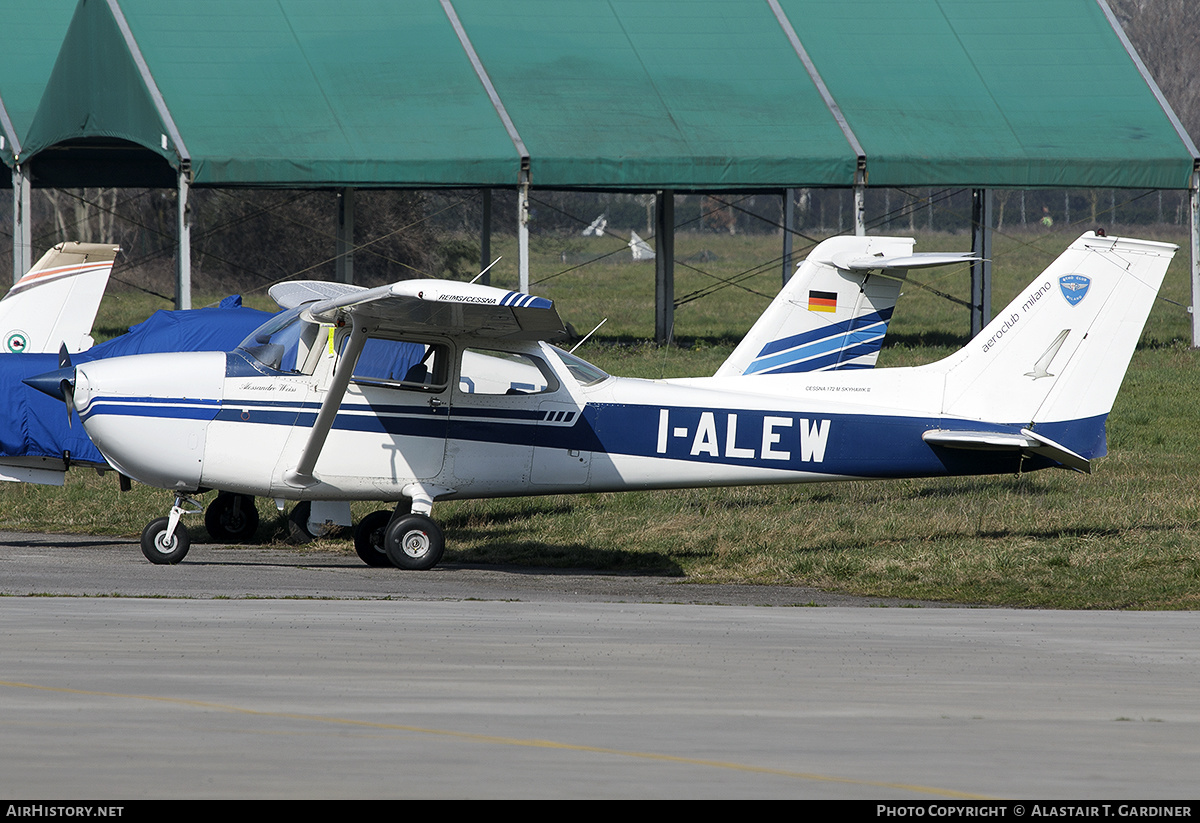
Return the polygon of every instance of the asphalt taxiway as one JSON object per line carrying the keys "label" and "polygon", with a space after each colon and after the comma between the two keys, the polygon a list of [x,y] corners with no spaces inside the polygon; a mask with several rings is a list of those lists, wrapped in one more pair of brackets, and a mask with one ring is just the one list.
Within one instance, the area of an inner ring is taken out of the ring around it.
{"label": "asphalt taxiway", "polygon": [[146,564],[133,541],[0,533],[0,652],[0,794],[7,798],[75,799],[428,797],[433,798],[869,798],[927,802],[960,798],[1185,799],[1193,796],[1200,737],[1200,621],[1194,613],[1065,612],[919,607],[824,596],[811,590],[694,586],[671,580],[552,571],[442,567],[426,574],[368,569],[350,556],[282,550],[224,550],[199,545],[180,567]]}

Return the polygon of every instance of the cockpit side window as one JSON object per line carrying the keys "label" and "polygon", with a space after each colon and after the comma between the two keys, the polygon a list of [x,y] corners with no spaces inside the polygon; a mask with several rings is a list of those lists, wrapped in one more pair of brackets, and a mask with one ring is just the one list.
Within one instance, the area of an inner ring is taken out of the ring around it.
{"label": "cockpit side window", "polygon": [[609,378],[608,374],[601,369],[575,355],[561,349],[556,346],[551,346],[555,353],[562,361],[564,365],[579,385],[585,387],[597,384]]}
{"label": "cockpit side window", "polygon": [[263,366],[277,371],[296,374],[312,367],[308,355],[317,339],[320,327],[316,324],[300,318],[301,307],[276,315],[248,336],[238,347]]}
{"label": "cockpit side window", "polygon": [[354,370],[352,380],[357,383],[417,390],[438,391],[444,389],[448,381],[449,348],[443,344],[378,338],[369,338],[366,343]]}

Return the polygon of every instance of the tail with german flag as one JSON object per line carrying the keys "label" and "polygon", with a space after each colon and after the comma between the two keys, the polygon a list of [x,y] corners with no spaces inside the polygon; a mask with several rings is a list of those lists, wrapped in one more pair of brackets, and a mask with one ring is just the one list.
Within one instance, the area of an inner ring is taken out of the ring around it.
{"label": "tail with german flag", "polygon": [[815,247],[715,376],[778,374],[845,369],[865,369],[874,367],[908,268],[964,263],[975,258],[965,253],[913,254],[915,242],[912,238],[843,236],[829,239]]}

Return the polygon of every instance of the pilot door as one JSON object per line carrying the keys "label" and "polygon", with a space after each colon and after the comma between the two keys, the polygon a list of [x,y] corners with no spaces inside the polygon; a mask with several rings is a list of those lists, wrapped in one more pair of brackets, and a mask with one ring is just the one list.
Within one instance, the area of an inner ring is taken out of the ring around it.
{"label": "pilot door", "polygon": [[451,350],[447,344],[436,342],[372,338],[366,342],[314,472],[322,482],[346,489],[378,490],[396,493],[413,480],[431,480],[441,472],[445,456],[450,392]]}

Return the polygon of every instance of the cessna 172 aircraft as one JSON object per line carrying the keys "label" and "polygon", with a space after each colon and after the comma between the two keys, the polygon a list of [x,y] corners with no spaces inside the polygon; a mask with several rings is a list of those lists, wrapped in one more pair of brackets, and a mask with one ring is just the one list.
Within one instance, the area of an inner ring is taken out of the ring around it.
{"label": "cessna 172 aircraft", "polygon": [[[0,416],[0,480],[62,485],[68,467],[110,468],[80,426],[46,408],[50,398],[13,392],[17,383],[52,368],[61,347],[84,361],[139,353],[230,350],[271,315],[242,307],[238,299],[227,298],[220,307],[182,312],[159,311],[124,335],[78,355],[91,344],[90,332],[118,247],[74,242],[60,244],[45,255],[0,303],[0,329],[19,325],[6,336],[22,357],[0,358],[0,389],[8,386],[9,414]],[[912,255],[912,239],[876,238],[835,238],[819,245],[802,263],[773,306],[746,336],[739,351],[721,368],[729,374],[758,369],[797,371],[869,367],[874,364],[899,292],[904,267],[927,266],[961,262],[967,255],[952,253]],[[205,527],[213,539],[234,543],[251,541],[258,527],[258,514],[252,496],[222,491],[205,509]],[[287,521],[290,539],[301,543],[352,523],[349,501],[303,501],[292,508]],[[360,287],[314,281],[277,283],[269,292],[283,310],[364,289]],[[834,257],[864,257],[893,277],[881,279],[867,271],[837,268],[829,261]],[[790,341],[784,362],[776,358],[752,364],[753,355],[782,340]]]}
{"label": "cessna 172 aircraft", "polygon": [[[438,563],[445,545],[441,529],[430,516],[435,500],[492,496],[1018,472],[1057,466],[1083,471],[1106,452],[1104,424],[1175,247],[1169,244],[1099,236],[1085,233],[962,350],[934,364],[909,368],[721,376],[665,380],[619,379],[552,345],[567,334],[549,299],[484,286],[417,279],[305,303],[271,320],[232,353],[150,354],[83,364],[31,380],[75,406],[91,438],[114,467],[141,482],[176,491],[175,506],[143,531],[142,552],[155,563],[179,562],[190,543],[180,519],[195,492],[206,487],[293,500],[380,500],[397,506],[365,517],[356,530],[356,547],[366,563],[424,570]],[[834,261],[840,271],[871,265],[862,255]],[[774,356],[767,345],[750,362]]]}

